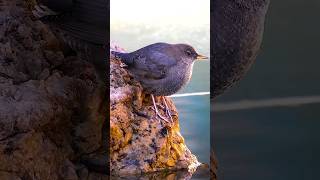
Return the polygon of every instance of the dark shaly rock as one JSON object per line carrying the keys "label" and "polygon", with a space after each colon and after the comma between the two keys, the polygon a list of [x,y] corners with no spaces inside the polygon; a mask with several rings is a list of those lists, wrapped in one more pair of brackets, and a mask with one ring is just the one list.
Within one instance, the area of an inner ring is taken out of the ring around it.
{"label": "dark shaly rock", "polygon": [[[0,160],[0,179],[38,179],[45,180],[78,179],[80,175],[77,171],[79,165],[86,166],[80,162],[80,157],[85,156],[96,157],[100,149],[106,150],[102,142],[104,137],[102,131],[102,125],[105,121],[105,112],[101,109],[106,109],[107,105],[103,100],[105,94],[103,89],[104,83],[97,80],[96,70],[91,63],[74,56],[66,56],[60,52],[64,49],[56,45],[57,39],[48,26],[37,20],[31,18],[30,13],[26,5],[26,1],[20,0],[1,0],[0,5],[0,34],[6,34],[0,37]],[[87,169],[83,168],[81,172],[88,175],[88,179],[107,179],[105,175],[93,173],[95,167],[88,167]],[[31,39],[32,48],[22,42],[26,39]]]}

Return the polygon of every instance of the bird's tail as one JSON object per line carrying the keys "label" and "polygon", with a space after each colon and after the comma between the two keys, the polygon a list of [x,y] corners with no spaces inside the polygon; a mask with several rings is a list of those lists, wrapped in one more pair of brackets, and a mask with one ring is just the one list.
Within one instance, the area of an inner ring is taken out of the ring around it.
{"label": "bird's tail", "polygon": [[127,65],[129,65],[133,63],[133,59],[131,57],[130,59],[129,53],[124,53],[113,51],[111,51],[111,54],[115,56],[116,58],[120,58],[122,62],[126,64]]}

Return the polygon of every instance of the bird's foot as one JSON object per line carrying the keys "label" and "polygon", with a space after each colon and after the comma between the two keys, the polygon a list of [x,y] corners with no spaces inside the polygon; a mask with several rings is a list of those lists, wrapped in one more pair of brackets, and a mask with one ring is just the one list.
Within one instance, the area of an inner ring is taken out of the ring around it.
{"label": "bird's foot", "polygon": [[165,111],[166,110],[165,106],[161,105],[163,104],[156,103],[157,106],[161,108],[161,109]]}
{"label": "bird's foot", "polygon": [[168,123],[171,123],[167,118],[163,116],[158,112],[156,112],[157,116],[158,119],[159,117],[159,124],[161,119],[162,120]]}
{"label": "bird's foot", "polygon": [[168,119],[161,115],[157,107],[157,105],[155,101],[154,96],[151,94],[152,99],[155,113],[158,119],[159,116],[160,120],[166,121],[164,122],[170,123],[170,121]]}
{"label": "bird's foot", "polygon": [[173,120],[171,112],[168,105],[164,96],[162,98],[165,105],[165,110],[167,115],[169,116],[171,123],[173,123]]}

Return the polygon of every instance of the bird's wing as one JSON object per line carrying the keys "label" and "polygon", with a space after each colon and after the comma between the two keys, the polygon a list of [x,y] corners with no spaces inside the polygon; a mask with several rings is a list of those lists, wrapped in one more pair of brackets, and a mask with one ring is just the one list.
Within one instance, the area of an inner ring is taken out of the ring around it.
{"label": "bird's wing", "polygon": [[145,56],[141,55],[134,59],[134,70],[139,76],[143,76],[144,78],[155,79],[162,79],[166,77],[168,70],[172,67],[177,64],[176,59],[166,54],[156,51],[151,51]]}
{"label": "bird's wing", "polygon": [[156,51],[150,51],[152,52],[148,54],[148,60],[152,62],[151,64],[159,65],[165,68],[169,68],[176,64],[177,63],[175,59],[175,58],[172,57],[164,53]]}

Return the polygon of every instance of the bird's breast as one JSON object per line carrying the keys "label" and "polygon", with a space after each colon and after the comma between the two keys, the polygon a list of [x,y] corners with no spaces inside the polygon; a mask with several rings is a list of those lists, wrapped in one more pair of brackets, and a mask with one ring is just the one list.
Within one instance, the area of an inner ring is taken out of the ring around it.
{"label": "bird's breast", "polygon": [[183,65],[179,66],[176,68],[171,70],[170,74],[167,76],[170,76],[165,84],[167,85],[168,92],[170,92],[169,96],[170,95],[177,93],[180,90],[186,85],[187,85],[191,78],[192,77],[193,63],[189,65]]}

